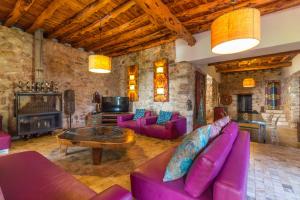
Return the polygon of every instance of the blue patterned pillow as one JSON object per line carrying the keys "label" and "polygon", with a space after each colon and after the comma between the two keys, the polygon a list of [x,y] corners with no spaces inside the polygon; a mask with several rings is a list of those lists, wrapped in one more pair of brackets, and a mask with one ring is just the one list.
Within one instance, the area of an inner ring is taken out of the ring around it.
{"label": "blue patterned pillow", "polygon": [[133,120],[136,120],[140,118],[143,118],[145,114],[145,109],[136,109],[136,110]]}
{"label": "blue patterned pillow", "polygon": [[210,137],[211,129],[211,125],[208,125],[197,129],[185,137],[181,144],[178,146],[174,154],[168,164],[165,173],[163,180],[164,182],[171,181],[178,179],[184,176],[188,171],[192,164],[194,159],[203,148],[205,148],[208,143]]}
{"label": "blue patterned pillow", "polygon": [[157,125],[158,124],[160,125],[163,124],[170,120],[172,116],[172,112],[162,111],[160,111],[159,114],[157,121]]}

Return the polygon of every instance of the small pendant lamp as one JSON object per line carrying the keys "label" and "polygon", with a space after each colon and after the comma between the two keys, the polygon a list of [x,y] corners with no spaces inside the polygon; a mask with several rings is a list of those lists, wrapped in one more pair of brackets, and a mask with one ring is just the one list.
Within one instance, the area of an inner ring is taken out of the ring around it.
{"label": "small pendant lamp", "polygon": [[244,8],[240,9],[234,10],[219,17],[212,23],[211,30],[211,44],[212,52],[218,54],[231,54],[240,52],[251,49],[259,44],[261,36],[260,33],[260,10],[253,8]]}
{"label": "small pendant lamp", "polygon": [[[100,53],[101,54],[91,55],[89,57],[89,71],[95,73],[110,73],[111,71],[112,66],[111,61],[111,57],[106,56]],[[102,28],[101,28],[100,29],[100,40],[101,42],[101,38]],[[100,28],[101,26],[101,24],[100,23]],[[101,48],[100,51],[101,53]]]}
{"label": "small pendant lamp", "polygon": [[245,78],[243,81],[243,87],[247,88],[251,88],[255,87],[256,84],[254,79],[252,78]]}

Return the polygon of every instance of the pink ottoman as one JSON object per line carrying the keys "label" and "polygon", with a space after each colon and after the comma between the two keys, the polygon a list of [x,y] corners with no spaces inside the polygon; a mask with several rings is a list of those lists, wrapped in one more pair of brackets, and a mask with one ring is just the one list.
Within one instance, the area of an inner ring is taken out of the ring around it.
{"label": "pink ottoman", "polygon": [[1,131],[0,132],[0,155],[3,154],[8,154],[9,152],[9,150],[11,142],[11,137],[8,133]]}

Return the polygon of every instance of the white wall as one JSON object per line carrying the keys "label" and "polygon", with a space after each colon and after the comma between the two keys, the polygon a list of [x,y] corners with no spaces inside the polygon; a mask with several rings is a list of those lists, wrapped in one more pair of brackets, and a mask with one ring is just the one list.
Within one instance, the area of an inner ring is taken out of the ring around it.
{"label": "white wall", "polygon": [[200,65],[196,67],[199,69],[200,69],[200,71],[204,74],[206,74],[210,76],[214,79],[219,83],[221,82],[221,74],[217,72],[216,71],[215,67],[213,66],[204,65]]}
{"label": "white wall", "polygon": [[284,78],[288,77],[300,71],[300,54],[298,54],[292,61],[292,65],[291,67],[287,67],[282,69],[282,73]]}
{"label": "white wall", "polygon": [[236,59],[243,57],[248,57],[266,54],[270,54],[280,52],[293,50],[300,49],[300,6],[299,6],[281,11],[263,16],[261,20],[261,35],[262,33],[261,43],[255,48],[251,50],[241,53],[230,55],[222,55],[222,56],[211,53],[210,38],[210,30],[193,36],[197,39],[197,43],[192,47],[188,46],[186,42],[181,39],[176,40],[176,62],[185,61],[189,61],[196,62],[200,64],[205,64],[213,62]]}

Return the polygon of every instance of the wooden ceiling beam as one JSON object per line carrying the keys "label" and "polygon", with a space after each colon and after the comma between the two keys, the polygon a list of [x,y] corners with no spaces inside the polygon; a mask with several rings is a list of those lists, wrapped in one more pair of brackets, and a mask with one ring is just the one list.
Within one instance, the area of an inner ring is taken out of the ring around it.
{"label": "wooden ceiling beam", "polygon": [[292,64],[292,62],[284,62],[286,63],[281,63],[270,65],[253,65],[245,67],[235,68],[223,69],[219,69],[218,66],[216,71],[220,73],[226,73],[239,72],[248,71],[259,70],[276,69],[286,67],[290,67]]}
{"label": "wooden ceiling beam", "polygon": [[42,27],[43,23],[48,19],[51,18],[55,11],[65,3],[66,3],[66,0],[53,0],[45,10],[39,15],[31,26],[26,30],[27,32],[32,33],[36,30]]}
{"label": "wooden ceiling beam", "polygon": [[124,42],[130,40],[136,40],[136,36],[137,37],[141,35],[146,35],[146,33],[152,33],[158,29],[152,24],[150,24],[130,31],[128,31],[127,32],[117,35],[119,36],[115,36],[113,40],[101,41],[100,42],[88,47],[85,47],[90,51],[95,51],[100,49],[106,47],[110,46],[111,47],[122,42]]}
{"label": "wooden ceiling beam", "polygon": [[78,27],[94,14],[105,7],[105,6],[111,2],[111,0],[97,0],[87,6],[82,10],[74,16],[66,20],[57,27],[51,32],[48,35],[49,38],[56,38],[61,36],[77,28]]}
{"label": "wooden ceiling beam", "polygon": [[186,40],[189,45],[192,46],[196,43],[196,40],[192,35],[184,26],[171,12],[167,6],[160,0],[134,0],[149,16],[151,21],[156,25],[159,27],[164,26],[175,33],[176,33],[177,36]]}
{"label": "wooden ceiling beam", "polygon": [[158,39],[149,41],[146,43],[135,46],[122,50],[111,53],[109,55],[114,57],[123,55],[147,49],[162,45],[168,43],[175,41],[177,37],[174,35],[169,35]]}
{"label": "wooden ceiling beam", "polygon": [[79,39],[79,41],[75,43],[74,43],[71,45],[77,48],[80,47],[87,47],[93,44],[95,45],[96,44],[110,37],[112,37],[128,30],[130,31],[131,30],[138,28],[142,28],[144,27],[140,27],[148,22],[149,22],[148,18],[146,15],[142,15],[138,17],[115,28],[109,30],[104,32],[102,32],[101,39],[99,34],[95,34],[88,37],[86,37],[83,39]]}
{"label": "wooden ceiling beam", "polygon": [[[111,48],[111,47],[106,48],[108,49],[103,49],[103,51],[106,55],[107,54],[117,51],[127,49],[133,46],[135,46],[146,43],[149,41],[161,38],[167,35],[164,31],[158,31],[156,32],[152,32],[154,33],[144,35],[134,39],[135,40],[129,40],[125,42],[120,43],[115,45]],[[169,32],[170,34],[170,31]]]}
{"label": "wooden ceiling beam", "polygon": [[9,27],[13,25],[18,22],[21,17],[30,9],[33,4],[34,4],[35,0],[17,0],[16,4],[15,5],[13,10],[12,11],[9,15],[7,19],[4,24],[5,26]]}
{"label": "wooden ceiling beam", "polygon": [[104,17],[104,18],[97,20],[91,24],[79,30],[74,32],[62,39],[63,43],[64,42],[68,40],[76,40],[76,38],[79,38],[85,35],[87,35],[99,28],[102,27],[111,20],[116,18],[121,14],[125,12],[135,5],[135,2],[131,0],[130,1],[118,7],[109,14]]}

